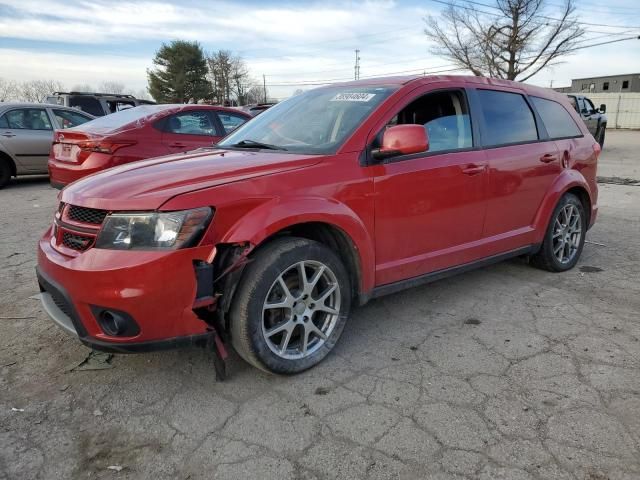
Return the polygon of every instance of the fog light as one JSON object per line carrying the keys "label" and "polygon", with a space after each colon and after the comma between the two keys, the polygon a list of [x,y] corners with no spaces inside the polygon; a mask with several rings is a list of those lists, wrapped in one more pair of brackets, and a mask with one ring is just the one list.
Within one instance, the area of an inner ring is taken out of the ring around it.
{"label": "fog light", "polygon": [[124,312],[111,309],[106,309],[101,307],[93,306],[91,308],[96,319],[100,327],[106,335],[112,336],[127,337],[134,336],[138,334],[140,330],[138,326],[131,316]]}

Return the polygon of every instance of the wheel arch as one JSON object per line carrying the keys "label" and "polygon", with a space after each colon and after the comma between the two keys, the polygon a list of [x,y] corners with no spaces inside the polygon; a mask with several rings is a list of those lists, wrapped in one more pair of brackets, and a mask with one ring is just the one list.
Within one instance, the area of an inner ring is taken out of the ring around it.
{"label": "wheel arch", "polygon": [[567,193],[571,193],[577,196],[583,205],[587,219],[587,225],[591,225],[591,220],[593,200],[593,196],[588,183],[581,173],[575,170],[566,170],[558,178],[549,190],[540,207],[534,220],[534,228],[537,233],[536,238],[537,242],[541,243],[543,239],[552,213],[555,207],[562,196]]}
{"label": "wheel arch", "polygon": [[369,298],[374,286],[375,270],[375,257],[373,240],[363,220],[345,204],[329,199],[314,197],[296,197],[289,198],[277,198],[262,204],[245,214],[222,234],[216,242],[216,248],[219,252],[231,248],[241,251],[244,258],[249,257],[272,240],[286,236],[306,238],[320,242],[332,249],[342,260],[349,273],[354,295],[354,301],[364,304]]}
{"label": "wheel arch", "polygon": [[17,176],[17,166],[15,162],[11,156],[9,154],[2,150],[0,150],[0,162],[2,162],[6,161],[9,165],[11,169],[11,174],[13,177]]}

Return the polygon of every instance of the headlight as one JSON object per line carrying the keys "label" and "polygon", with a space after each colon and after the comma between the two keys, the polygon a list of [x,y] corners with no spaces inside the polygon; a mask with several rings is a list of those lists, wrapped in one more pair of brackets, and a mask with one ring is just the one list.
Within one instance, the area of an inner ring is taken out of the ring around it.
{"label": "headlight", "polygon": [[199,239],[212,217],[212,209],[207,207],[190,210],[169,212],[131,213],[119,213],[108,215],[96,240],[96,248],[123,250],[175,249],[192,246]]}

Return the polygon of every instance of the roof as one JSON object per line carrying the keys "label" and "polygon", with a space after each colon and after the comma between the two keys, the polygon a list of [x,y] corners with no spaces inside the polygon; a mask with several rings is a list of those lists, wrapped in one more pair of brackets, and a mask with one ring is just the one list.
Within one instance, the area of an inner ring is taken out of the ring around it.
{"label": "roof", "polygon": [[451,81],[480,85],[508,87],[521,89],[530,94],[545,95],[549,95],[550,89],[516,81],[485,77],[476,76],[454,75],[428,75],[424,76],[391,76],[337,83],[332,85],[348,86],[346,85],[363,86],[384,85],[388,86],[397,85],[397,86],[406,85],[411,83],[426,84]]}
{"label": "roof", "polygon": [[595,76],[578,78],[572,79],[572,81],[585,80],[595,79],[612,78],[620,77],[633,76],[640,76],[640,73],[631,73],[627,74],[622,74],[599,76]]}
{"label": "roof", "polygon": [[16,107],[47,107],[52,108],[72,110],[76,111],[80,109],[72,107],[65,106],[57,104],[44,103],[30,102],[0,102],[0,108],[7,106]]}

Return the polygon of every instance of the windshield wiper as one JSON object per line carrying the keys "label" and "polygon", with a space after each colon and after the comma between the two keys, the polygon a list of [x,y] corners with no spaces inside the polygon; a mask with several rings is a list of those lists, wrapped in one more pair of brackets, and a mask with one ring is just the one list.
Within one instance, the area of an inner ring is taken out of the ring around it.
{"label": "windshield wiper", "polygon": [[228,146],[239,148],[258,148],[274,150],[281,150],[286,151],[287,149],[283,147],[275,145],[263,143],[248,139],[246,139],[236,143]]}

